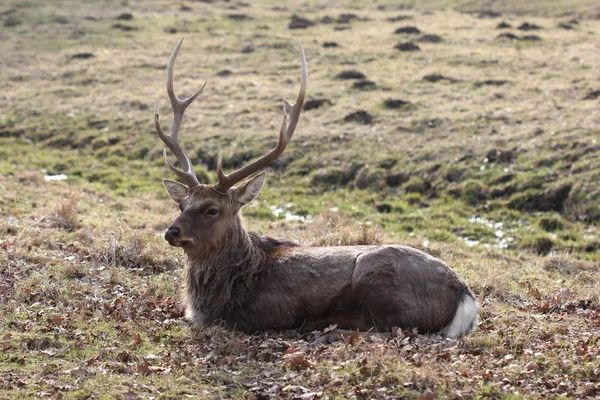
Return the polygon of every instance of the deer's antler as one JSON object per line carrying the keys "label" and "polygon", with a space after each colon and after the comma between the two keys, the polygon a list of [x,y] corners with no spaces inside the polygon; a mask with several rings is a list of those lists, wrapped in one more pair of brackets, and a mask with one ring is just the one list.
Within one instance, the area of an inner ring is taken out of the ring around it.
{"label": "deer's antler", "polygon": [[182,169],[175,168],[168,159],[166,148],[163,153],[166,165],[171,170],[190,187],[197,186],[199,182],[194,171],[192,163],[182,148],[178,140],[178,134],[184,113],[186,109],[200,94],[206,85],[206,82],[191,96],[185,99],[178,98],[173,89],[173,69],[175,61],[181,47],[183,41],[183,37],[177,44],[170,57],[167,67],[167,90],[172,109],[174,114],[170,134],[166,135],[161,128],[159,120],[158,105],[158,100],[155,105],[154,120],[156,130],[160,138],[176,157],[178,162]]}
{"label": "deer's antler", "polygon": [[283,110],[283,120],[281,125],[278,144],[274,149],[257,160],[229,174],[225,174],[222,169],[222,150],[219,154],[217,164],[218,183],[213,188],[218,192],[223,194],[229,190],[232,186],[267,166],[278,158],[283,153],[293,134],[297,125],[304,101],[307,87],[307,65],[303,47],[300,44],[302,70],[301,87],[295,104],[293,106],[283,95],[282,98],[284,103]]}

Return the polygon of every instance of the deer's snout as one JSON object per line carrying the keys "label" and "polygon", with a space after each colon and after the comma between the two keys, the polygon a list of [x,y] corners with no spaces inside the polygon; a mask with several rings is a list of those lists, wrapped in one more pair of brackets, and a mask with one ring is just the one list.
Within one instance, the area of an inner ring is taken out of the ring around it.
{"label": "deer's snout", "polygon": [[178,236],[180,232],[179,228],[173,227],[169,227],[171,228],[168,228],[165,234],[165,240],[168,240],[166,241],[171,242],[175,240]]}

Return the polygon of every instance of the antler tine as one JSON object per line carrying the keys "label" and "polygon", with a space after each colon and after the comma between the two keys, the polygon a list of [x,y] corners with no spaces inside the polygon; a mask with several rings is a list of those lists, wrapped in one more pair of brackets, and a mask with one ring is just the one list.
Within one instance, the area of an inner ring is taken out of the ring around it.
{"label": "antler tine", "polygon": [[305,98],[308,78],[307,63],[302,45],[300,45],[301,62],[302,66],[301,85],[296,103],[292,105],[283,95],[282,99],[284,103],[282,122],[280,130],[278,143],[276,147],[259,159],[229,174],[224,174],[222,167],[222,150],[219,154],[217,164],[218,183],[213,187],[217,192],[224,193],[237,183],[265,167],[277,159],[283,152],[291,139],[296,128]]}
{"label": "antler tine", "polygon": [[178,140],[178,135],[185,110],[202,92],[206,84],[206,82],[191,96],[185,99],[178,98],[173,89],[173,71],[175,62],[183,41],[183,37],[177,44],[170,57],[167,67],[167,91],[173,112],[173,119],[170,134],[166,135],[161,128],[159,120],[158,105],[158,100],[155,105],[154,120],[156,130],[160,138],[175,156],[182,169],[177,169],[168,159],[166,149],[163,154],[166,166],[184,181],[190,187],[198,185],[199,183],[190,160]]}

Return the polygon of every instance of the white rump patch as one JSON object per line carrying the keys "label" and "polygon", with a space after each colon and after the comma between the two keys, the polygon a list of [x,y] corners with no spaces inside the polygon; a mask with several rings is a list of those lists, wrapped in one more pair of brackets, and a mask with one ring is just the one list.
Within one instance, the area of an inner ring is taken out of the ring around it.
{"label": "white rump patch", "polygon": [[477,324],[479,309],[478,305],[475,299],[468,294],[465,293],[459,304],[452,322],[443,329],[441,333],[446,337],[456,338],[469,333],[473,331]]}

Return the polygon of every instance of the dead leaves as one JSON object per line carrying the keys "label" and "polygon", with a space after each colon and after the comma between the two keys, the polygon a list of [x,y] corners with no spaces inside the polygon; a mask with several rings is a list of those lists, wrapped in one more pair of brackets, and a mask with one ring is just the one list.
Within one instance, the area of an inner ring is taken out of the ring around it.
{"label": "dead leaves", "polygon": [[291,345],[286,352],[283,353],[282,357],[284,361],[290,368],[300,370],[313,369],[315,368],[315,364],[307,358],[307,354],[303,351],[296,351],[294,345]]}

